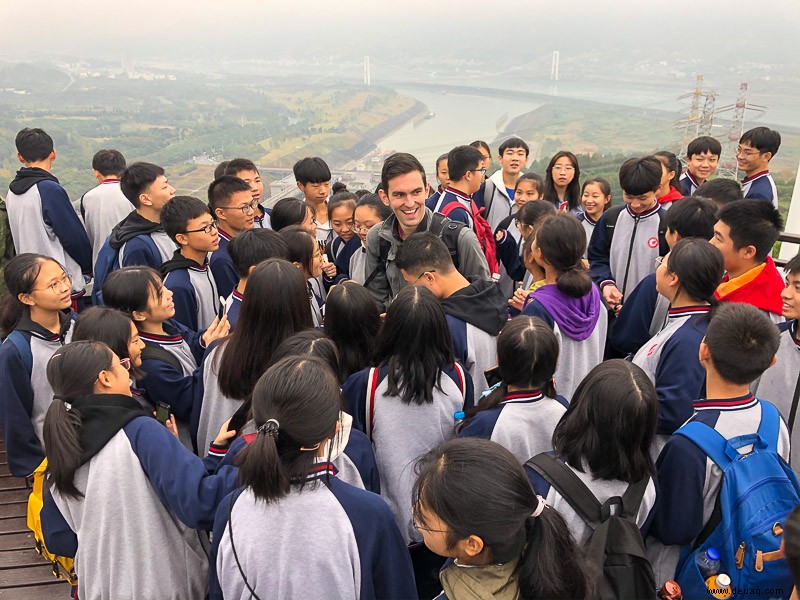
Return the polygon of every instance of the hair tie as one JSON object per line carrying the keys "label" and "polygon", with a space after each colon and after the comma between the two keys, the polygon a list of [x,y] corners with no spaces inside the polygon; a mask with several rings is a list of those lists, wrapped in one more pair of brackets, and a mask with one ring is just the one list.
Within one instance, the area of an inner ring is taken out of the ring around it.
{"label": "hair tie", "polygon": [[536,508],[531,515],[534,518],[538,518],[542,513],[547,505],[545,499],[541,496],[537,495],[538,503]]}
{"label": "hair tie", "polygon": [[302,446],[300,447],[300,451],[315,451],[319,450],[321,443],[318,443],[310,447]]}
{"label": "hair tie", "polygon": [[268,419],[265,423],[259,426],[257,430],[259,434],[264,434],[277,440],[279,433],[279,422],[275,419]]}
{"label": "hair tie", "polygon": [[67,401],[68,400],[64,397],[59,395],[55,395],[54,394],[53,399],[58,400],[63,402],[67,411],[70,411],[72,407],[71,403]]}

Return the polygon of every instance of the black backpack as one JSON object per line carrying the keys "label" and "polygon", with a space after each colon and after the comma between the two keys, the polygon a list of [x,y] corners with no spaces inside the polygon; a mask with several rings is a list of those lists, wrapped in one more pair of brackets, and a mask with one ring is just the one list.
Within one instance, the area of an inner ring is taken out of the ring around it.
{"label": "black backpack", "polygon": [[636,522],[636,517],[649,482],[649,476],[634,484],[629,485],[622,497],[614,496],[601,505],[595,496],[583,482],[567,465],[548,454],[538,454],[526,463],[550,483],[593,531],[585,547],[587,562],[603,575],[597,579],[592,598],[605,600],[624,599],[654,598],[656,594],[656,583],[652,568],[646,555],[644,542]]}

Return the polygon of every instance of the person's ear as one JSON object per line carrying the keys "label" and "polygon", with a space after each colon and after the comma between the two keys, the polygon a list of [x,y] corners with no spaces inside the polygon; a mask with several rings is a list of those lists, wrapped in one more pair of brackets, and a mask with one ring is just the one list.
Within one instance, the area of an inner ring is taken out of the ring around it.
{"label": "person's ear", "polygon": [[140,205],[151,206],[152,206],[152,202],[145,193],[143,193],[139,195],[139,201]]}
{"label": "person's ear", "polygon": [[705,336],[700,344],[698,352],[698,359],[701,364],[710,360],[711,356],[709,349],[705,341]]}
{"label": "person's ear", "polygon": [[300,182],[296,182],[296,185],[299,190],[304,193],[304,187]]}
{"label": "person's ear", "polygon": [[218,220],[219,221],[224,221],[225,219],[225,212],[222,208],[218,207],[214,209],[213,214],[214,218]]}
{"label": "person's ear", "polygon": [[22,155],[18,152],[17,155],[17,157],[20,163],[25,164],[27,162]]}
{"label": "person's ear", "polygon": [[51,162],[55,161],[56,159],[56,153],[55,148],[50,154],[48,158],[50,161]]}
{"label": "person's ear", "polygon": [[17,297],[20,302],[26,305],[30,306],[34,306],[35,304],[34,300],[33,299],[30,294],[24,293],[20,293]]}
{"label": "person's ear", "polygon": [[532,248],[531,256],[536,263],[542,266],[546,265],[551,266],[544,257],[539,247],[534,245]]}
{"label": "person's ear", "polygon": [[473,534],[466,538],[459,541],[458,544],[462,553],[469,557],[474,557],[479,555],[483,550],[485,546],[483,540],[478,536]]}
{"label": "person's ear", "polygon": [[746,260],[754,260],[757,252],[755,246],[749,245],[740,249],[739,252],[741,257]]}
{"label": "person's ear", "polygon": [[[379,191],[378,189],[378,194],[382,202],[387,206],[390,204],[388,196],[386,192],[382,189],[380,189]],[[427,189],[430,190],[430,187]]]}
{"label": "person's ear", "polygon": [[258,265],[253,265],[248,268],[248,276],[249,276]]}
{"label": "person's ear", "polygon": [[146,319],[146,313],[143,311],[139,311],[135,310],[131,312],[132,319],[136,322],[144,322]]}
{"label": "person's ear", "polygon": [[183,233],[179,233],[175,235],[175,240],[178,245],[182,247],[188,245],[188,235]]}
{"label": "person's ear", "polygon": [[111,387],[112,383],[110,379],[108,371],[104,370],[98,374],[97,380],[97,384],[102,388],[106,388]]}
{"label": "person's ear", "polygon": [[773,155],[772,152],[771,152],[768,151],[763,153],[764,156],[766,161],[769,162],[771,159]]}

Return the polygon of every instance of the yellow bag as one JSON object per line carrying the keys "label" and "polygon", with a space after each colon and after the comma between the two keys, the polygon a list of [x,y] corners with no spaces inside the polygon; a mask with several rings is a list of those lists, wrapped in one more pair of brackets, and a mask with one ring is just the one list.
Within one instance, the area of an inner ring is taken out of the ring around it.
{"label": "yellow bag", "polygon": [[53,575],[57,578],[67,580],[71,586],[77,585],[77,578],[73,566],[75,561],[71,558],[54,555],[45,546],[41,525],[40,514],[43,507],[43,486],[47,464],[46,457],[33,473],[33,488],[28,500],[27,511],[27,527],[33,532],[35,541],[35,550],[52,564]]}

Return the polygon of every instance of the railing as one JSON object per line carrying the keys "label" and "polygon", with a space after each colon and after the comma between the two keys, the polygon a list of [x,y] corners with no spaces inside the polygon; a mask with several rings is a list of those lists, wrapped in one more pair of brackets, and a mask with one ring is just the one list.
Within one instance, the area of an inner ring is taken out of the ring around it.
{"label": "railing", "polygon": [[[782,242],[787,242],[800,245],[800,234],[796,234],[784,232],[782,232],[779,237],[778,240]],[[775,264],[779,267],[783,267],[789,261],[776,258],[774,260]]]}

